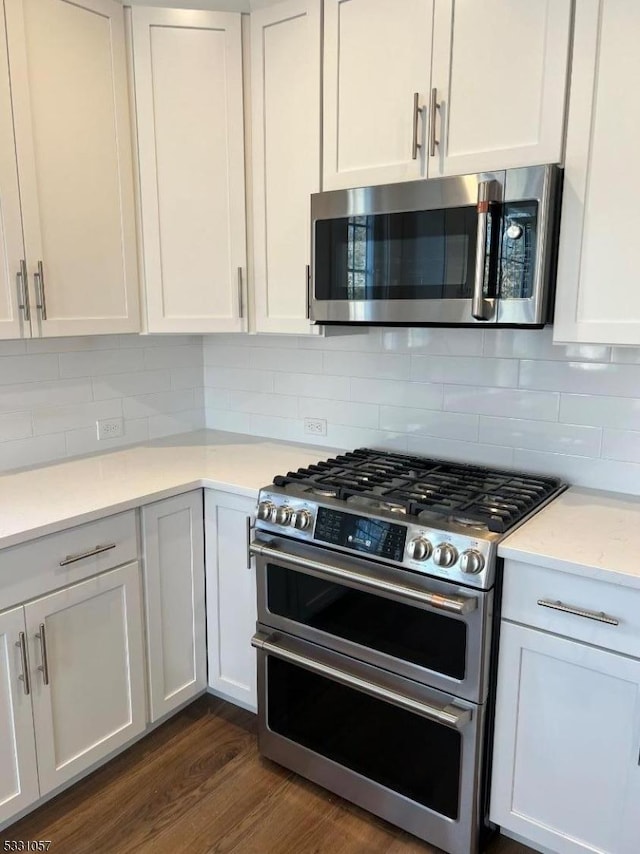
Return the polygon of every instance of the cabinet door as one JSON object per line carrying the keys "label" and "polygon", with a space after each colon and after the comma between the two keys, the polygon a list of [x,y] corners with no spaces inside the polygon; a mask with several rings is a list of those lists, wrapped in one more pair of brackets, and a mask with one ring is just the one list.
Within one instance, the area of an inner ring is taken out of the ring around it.
{"label": "cabinet door", "polygon": [[[327,190],[417,179],[425,175],[425,125],[429,100],[433,17],[433,0],[324,0],[324,46],[323,189]],[[414,110],[416,93],[418,111]]]}
{"label": "cabinet door", "polygon": [[207,684],[206,655],[203,504],[201,489],[145,506],[142,511],[148,667],[151,720],[156,720],[206,689]]}
{"label": "cabinet door", "polygon": [[33,287],[32,314],[37,316],[39,333],[45,335],[66,335],[132,332],[139,330],[137,273],[130,130],[129,126],[123,8],[114,0],[5,0],[8,45],[25,242],[29,272]]}
{"label": "cabinet door", "polygon": [[25,672],[20,643],[25,636],[24,609],[20,607],[0,614],[0,825],[19,811],[38,799],[39,795],[31,703],[28,664]]}
{"label": "cabinet door", "polygon": [[149,332],[241,332],[246,328],[242,280],[246,269],[246,239],[241,21],[241,14],[137,7],[132,9],[135,86],[147,321]]}
{"label": "cabinet door", "polygon": [[220,492],[207,490],[205,496],[207,620],[208,640],[209,684],[214,693],[252,711],[257,710],[256,667],[256,654],[250,643],[255,630],[257,617],[255,568],[247,569],[247,544],[246,519],[255,512],[255,500]]}
{"label": "cabinet door", "polygon": [[11,99],[4,15],[0,15],[0,224],[0,338],[5,339],[31,335],[30,329],[27,286],[21,262],[24,258],[21,217]]}
{"label": "cabinet door", "polygon": [[564,116],[571,20],[571,0],[540,0],[534,3],[515,3],[511,0],[438,0],[435,5],[432,80],[438,105],[435,134],[438,142],[428,167],[430,176],[473,173],[522,166],[561,162],[563,150]]}
{"label": "cabinet door", "polygon": [[640,30],[640,5],[632,0],[582,0],[576,8],[565,165],[554,335],[556,342],[588,342],[640,346],[640,291],[638,287],[637,238],[640,228],[640,210],[634,190],[640,185],[640,159],[637,154],[640,134],[640,101],[634,81],[640,80],[640,53],[637,48],[637,34]]}
{"label": "cabinet door", "polygon": [[320,190],[321,74],[321,0],[290,0],[253,12],[251,16],[252,146],[255,323],[257,332],[286,333],[309,333],[311,329],[307,311],[308,266],[310,262],[310,194]]}
{"label": "cabinet door", "polygon": [[640,833],[640,767],[638,761],[640,746],[640,661],[518,625],[503,622],[501,633],[490,819],[533,843],[562,854],[599,851],[614,854],[635,854]]}
{"label": "cabinet door", "polygon": [[45,794],[89,767],[144,730],[146,714],[145,704],[142,627],[139,564],[131,563],[39,599],[25,606],[26,625],[30,642],[30,658],[38,670],[33,679],[33,707],[41,794]]}

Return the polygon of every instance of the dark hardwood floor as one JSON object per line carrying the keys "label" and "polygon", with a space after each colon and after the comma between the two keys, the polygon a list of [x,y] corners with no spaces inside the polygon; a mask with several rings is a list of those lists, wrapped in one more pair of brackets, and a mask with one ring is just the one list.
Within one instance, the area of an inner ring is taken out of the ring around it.
{"label": "dark hardwood floor", "polygon": [[[204,696],[111,762],[0,834],[0,851],[6,840],[51,840],[50,851],[71,854],[125,854],[132,851],[153,854],[232,852],[239,854],[397,854],[428,854],[435,849],[257,755],[254,716],[232,705]],[[490,844],[489,854],[530,854],[531,850],[501,837]]]}

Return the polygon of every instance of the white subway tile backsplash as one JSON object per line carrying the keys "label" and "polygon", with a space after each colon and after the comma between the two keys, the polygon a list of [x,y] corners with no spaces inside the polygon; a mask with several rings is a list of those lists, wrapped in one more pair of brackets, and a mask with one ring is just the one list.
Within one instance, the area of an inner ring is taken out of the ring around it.
{"label": "white subway tile backsplash", "polygon": [[351,396],[353,400],[365,402],[430,409],[442,409],[443,388],[441,384],[435,384],[403,381],[369,379],[363,378],[352,378],[351,383]]}
{"label": "white subway tile backsplash", "polygon": [[352,353],[346,354],[341,351],[325,351],[323,369],[328,374],[351,377],[365,377],[379,379],[392,379],[405,380],[409,379],[410,359],[409,355],[401,355],[386,353]]}
{"label": "white subway tile backsplash", "polygon": [[460,356],[411,356],[411,379],[416,381],[485,386],[510,387],[518,387],[518,360],[494,358],[479,358]]}
{"label": "white subway tile backsplash", "polygon": [[[447,329],[437,328],[394,329],[375,328],[364,334],[290,339],[288,353],[280,335],[266,342],[266,336],[211,336],[204,339],[205,399],[208,426],[345,448],[368,444],[481,464],[512,467],[555,474],[582,485],[640,493],[640,451],[640,349],[612,348],[600,345],[553,344],[552,329],[536,330]],[[271,392],[298,400],[298,413],[287,417],[245,412],[247,398],[234,396],[233,390]],[[313,375],[296,367],[296,353],[306,350],[322,355],[322,367]],[[315,438],[303,433],[304,417],[326,418],[328,435]],[[277,365],[266,358],[267,349],[279,355]],[[219,398],[224,389],[233,391],[228,399]],[[247,351],[261,355],[257,361]]]}
{"label": "white subway tile backsplash", "polygon": [[576,361],[559,362],[522,360],[520,364],[520,386],[526,388],[584,394],[629,397],[640,397],[640,365],[626,364],[575,362]]}
{"label": "white subway tile backsplash", "polygon": [[608,459],[640,463],[640,432],[627,430],[609,429],[605,428],[603,432],[603,444],[602,457]]}
{"label": "white subway tile backsplash", "polygon": [[444,389],[443,408],[447,410],[497,416],[507,414],[513,417],[522,417],[536,420],[557,421],[560,394],[552,392],[542,392],[519,389],[478,387],[447,385]]}
{"label": "white subway tile backsplash", "polygon": [[[79,338],[58,338],[0,343],[0,470],[39,464],[67,456],[103,451],[146,440],[151,436],[196,429],[204,425],[205,409],[202,338],[197,336],[90,336]],[[97,441],[96,421],[105,418],[122,417],[124,412],[124,435],[115,439]],[[145,362],[155,360],[168,366],[144,370]],[[160,355],[151,360],[147,354],[152,350]],[[169,360],[168,353],[176,354]]]}
{"label": "white subway tile backsplash", "polygon": [[475,442],[478,438],[478,416],[467,414],[389,406],[380,406],[380,428],[389,431],[403,432],[412,435],[416,434],[471,442]]}
{"label": "white subway tile backsplash", "polygon": [[298,418],[298,398],[294,396],[246,391],[232,391],[228,392],[227,404],[230,408],[242,412],[266,415],[272,415],[285,418]]}
{"label": "white subway tile backsplash", "polygon": [[597,457],[600,455],[601,437],[601,428],[566,424],[556,422],[536,421],[505,417],[480,416],[479,441],[488,444],[495,444],[531,450],[537,450],[574,455]]}

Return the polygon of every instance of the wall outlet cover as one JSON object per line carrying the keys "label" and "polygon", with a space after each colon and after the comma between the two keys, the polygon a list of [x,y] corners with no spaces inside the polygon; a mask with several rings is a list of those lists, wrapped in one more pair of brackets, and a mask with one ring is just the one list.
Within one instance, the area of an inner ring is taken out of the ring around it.
{"label": "wall outlet cover", "polygon": [[321,436],[326,436],[327,432],[327,423],[326,419],[304,418],[304,433],[308,435]]}
{"label": "wall outlet cover", "polygon": [[111,419],[96,420],[97,434],[98,440],[103,440],[115,438],[123,436],[124,433],[123,418],[111,418]]}

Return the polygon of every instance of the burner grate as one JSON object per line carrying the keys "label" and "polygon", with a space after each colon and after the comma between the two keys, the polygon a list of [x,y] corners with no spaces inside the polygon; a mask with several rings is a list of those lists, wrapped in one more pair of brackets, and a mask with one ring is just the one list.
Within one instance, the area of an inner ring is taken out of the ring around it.
{"label": "burner grate", "polygon": [[484,526],[491,532],[504,533],[563,485],[559,479],[508,471],[367,449],[358,449],[274,478],[274,485],[281,487],[292,485],[345,501],[356,496],[406,509],[409,515],[427,514]]}

